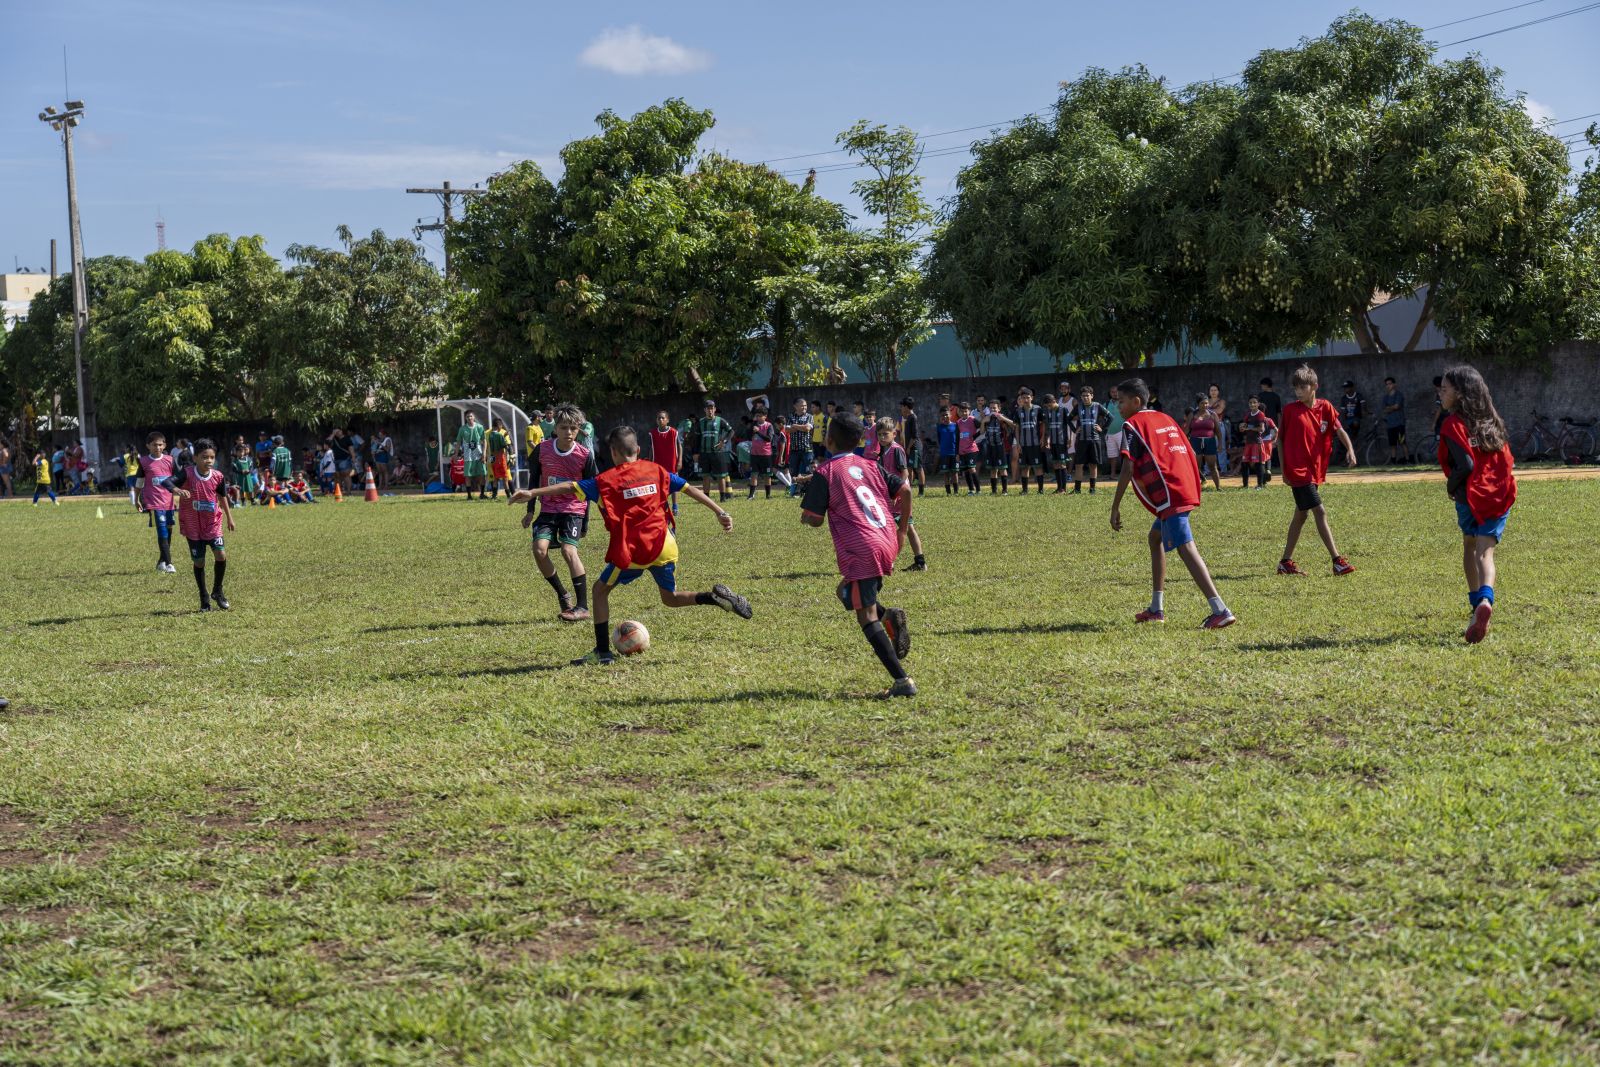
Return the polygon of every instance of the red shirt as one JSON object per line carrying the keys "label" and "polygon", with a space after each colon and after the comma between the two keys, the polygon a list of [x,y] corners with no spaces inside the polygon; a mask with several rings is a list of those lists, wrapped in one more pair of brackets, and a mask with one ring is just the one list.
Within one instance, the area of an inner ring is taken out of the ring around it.
{"label": "red shirt", "polygon": [[669,469],[675,469],[679,466],[678,453],[678,430],[670,426],[665,429],[654,428],[649,431],[651,443],[651,457],[654,462]]}
{"label": "red shirt", "polygon": [[580,492],[588,499],[598,501],[610,538],[606,561],[621,570],[647,567],[661,555],[671,531],[670,494],[684,488],[684,480],[652,461],[635,460],[606,470],[596,477],[578,482]]}
{"label": "red shirt", "polygon": [[1296,400],[1284,405],[1278,427],[1278,440],[1284,483],[1289,486],[1320,485],[1326,480],[1328,461],[1334,433],[1341,425],[1337,410],[1326,398],[1317,398],[1310,407]]}
{"label": "red shirt", "polygon": [[1442,468],[1449,473],[1449,450],[1447,441],[1452,440],[1471,455],[1474,466],[1466,485],[1466,501],[1476,521],[1480,523],[1490,521],[1508,513],[1516,498],[1516,484],[1513,472],[1514,462],[1508,445],[1495,452],[1486,452],[1470,444],[1467,425],[1460,415],[1451,412],[1440,426],[1437,456]]}
{"label": "red shirt", "polygon": [[1192,511],[1200,505],[1201,479],[1197,460],[1187,438],[1174,420],[1164,413],[1143,408],[1125,422],[1122,453],[1132,464],[1131,484],[1143,505],[1160,520]]}

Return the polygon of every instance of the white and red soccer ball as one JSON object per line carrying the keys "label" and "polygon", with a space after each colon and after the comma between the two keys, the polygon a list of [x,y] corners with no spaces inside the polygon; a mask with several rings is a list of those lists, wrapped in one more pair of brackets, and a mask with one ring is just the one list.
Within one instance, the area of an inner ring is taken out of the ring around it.
{"label": "white and red soccer ball", "polygon": [[650,636],[645,626],[638,621],[624,620],[617,625],[613,634],[613,643],[618,652],[625,656],[640,654],[648,649],[650,642]]}

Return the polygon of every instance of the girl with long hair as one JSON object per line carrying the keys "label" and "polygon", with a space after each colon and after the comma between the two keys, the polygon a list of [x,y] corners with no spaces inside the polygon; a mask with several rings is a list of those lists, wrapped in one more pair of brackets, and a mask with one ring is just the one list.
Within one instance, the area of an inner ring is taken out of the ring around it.
{"label": "girl with long hair", "polygon": [[1487,634],[1495,602],[1495,549],[1502,538],[1510,510],[1516,498],[1516,485],[1505,423],[1495,407],[1482,375],[1474,367],[1463,365],[1449,369],[1443,376],[1438,393],[1445,416],[1439,428],[1438,460],[1447,477],[1447,492],[1455,503],[1459,526],[1464,536],[1463,561],[1472,619],[1463,636],[1468,643],[1480,643]]}

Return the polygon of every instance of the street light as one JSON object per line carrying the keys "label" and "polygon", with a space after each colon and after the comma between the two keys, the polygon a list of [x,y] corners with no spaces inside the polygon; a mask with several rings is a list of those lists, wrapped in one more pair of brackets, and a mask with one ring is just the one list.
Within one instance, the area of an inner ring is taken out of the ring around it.
{"label": "street light", "polygon": [[83,370],[82,345],[88,317],[87,292],[78,207],[71,129],[80,123],[84,112],[83,100],[66,101],[61,112],[48,105],[37,117],[62,136],[66,167],[74,326],[73,334],[78,404],[78,436],[84,448],[86,464],[98,475],[99,458],[99,443],[89,379]]}

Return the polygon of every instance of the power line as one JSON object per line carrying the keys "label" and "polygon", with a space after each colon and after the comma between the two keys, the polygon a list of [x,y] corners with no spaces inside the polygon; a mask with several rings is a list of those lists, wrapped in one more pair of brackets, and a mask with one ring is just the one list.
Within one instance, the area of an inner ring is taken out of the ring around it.
{"label": "power line", "polygon": [[1527,21],[1436,46],[1441,49],[1472,42],[1515,30],[1545,23],[1600,8],[1600,2],[1594,2],[1569,10],[1540,18]]}
{"label": "power line", "polygon": [[1425,32],[1449,27],[1518,9],[1536,5],[1540,3],[1548,2],[1548,0],[1526,0],[1528,1],[1481,14],[1466,17],[1424,28]]}
{"label": "power line", "polygon": [[1550,127],[1565,125],[1575,122],[1600,117],[1600,112],[1577,116],[1572,118],[1559,120],[1554,120],[1547,124]]}

